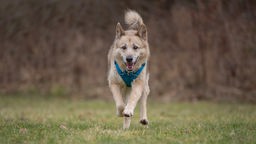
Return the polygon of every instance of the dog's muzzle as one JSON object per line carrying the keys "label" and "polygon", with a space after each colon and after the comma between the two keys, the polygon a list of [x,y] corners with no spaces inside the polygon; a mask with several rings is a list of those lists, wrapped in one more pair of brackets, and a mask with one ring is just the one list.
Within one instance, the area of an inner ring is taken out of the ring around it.
{"label": "dog's muzzle", "polygon": [[136,60],[133,60],[135,59],[131,56],[127,56],[126,59],[126,64],[125,62],[127,70],[129,71],[133,71],[134,66],[136,62]]}

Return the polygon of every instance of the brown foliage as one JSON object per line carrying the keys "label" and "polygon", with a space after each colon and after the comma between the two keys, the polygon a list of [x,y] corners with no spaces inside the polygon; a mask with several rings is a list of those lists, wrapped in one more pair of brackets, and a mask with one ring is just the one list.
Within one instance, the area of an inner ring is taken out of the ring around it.
{"label": "brown foliage", "polygon": [[152,97],[167,100],[177,99],[182,100],[194,100],[205,99],[235,101],[234,100],[256,102],[256,57],[256,3],[252,0],[234,0],[230,1],[224,0],[210,0],[206,1],[196,0],[175,0],[145,1],[127,0],[123,1],[113,0],[109,1],[89,0],[36,0],[13,0],[0,2],[0,89],[1,93],[21,91],[26,91],[32,88],[44,92],[51,91],[60,87],[69,92],[87,97],[97,97],[110,98],[106,77],[107,69],[107,52],[114,38],[115,25],[119,21],[123,22],[124,11],[128,8],[137,10],[143,17],[149,31],[149,41],[151,48],[151,55],[150,67],[151,75],[150,84]]}

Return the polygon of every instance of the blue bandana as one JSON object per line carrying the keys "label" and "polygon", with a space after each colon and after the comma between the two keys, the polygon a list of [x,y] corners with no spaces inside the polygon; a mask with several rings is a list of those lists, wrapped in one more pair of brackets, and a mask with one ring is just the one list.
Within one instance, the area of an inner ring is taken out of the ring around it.
{"label": "blue bandana", "polygon": [[115,66],[118,73],[121,77],[125,83],[127,87],[131,87],[131,85],[134,79],[135,80],[137,78],[142,71],[145,66],[145,63],[142,64],[142,65],[137,71],[133,72],[128,72],[125,70],[126,71],[122,71],[116,61],[114,62],[115,64]]}

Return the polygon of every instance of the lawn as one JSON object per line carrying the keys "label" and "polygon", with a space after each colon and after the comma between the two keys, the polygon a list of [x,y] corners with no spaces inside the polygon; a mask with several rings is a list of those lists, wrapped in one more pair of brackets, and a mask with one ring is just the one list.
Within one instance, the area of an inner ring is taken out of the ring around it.
{"label": "lawn", "polygon": [[44,98],[42,97],[0,96],[0,144],[15,143],[65,143],[69,144],[84,143],[98,143],[103,144],[105,143],[116,144],[134,143],[139,144],[144,143],[161,144],[168,143],[179,144],[212,143],[239,144],[256,144],[256,105],[250,104],[235,104],[207,102],[183,103],[174,102],[172,103],[163,103],[152,101],[149,102],[148,108],[150,124],[148,128],[144,127],[139,124],[139,114],[137,108],[129,130],[122,130],[122,118],[116,117],[115,112],[114,103],[97,100],[73,100],[65,98]]}

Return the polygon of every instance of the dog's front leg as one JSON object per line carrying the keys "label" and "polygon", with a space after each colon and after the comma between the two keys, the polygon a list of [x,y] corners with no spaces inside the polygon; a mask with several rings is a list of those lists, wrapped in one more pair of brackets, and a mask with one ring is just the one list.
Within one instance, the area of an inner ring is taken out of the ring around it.
{"label": "dog's front leg", "polygon": [[110,88],[113,95],[114,101],[115,99],[117,114],[117,116],[121,116],[119,117],[123,116],[123,114],[124,106],[125,106],[121,92],[121,90],[120,86],[119,86],[116,84],[110,84]]}
{"label": "dog's front leg", "polygon": [[125,108],[123,113],[125,117],[130,117],[132,116],[137,103],[140,98],[142,94],[143,88],[143,81],[139,80],[135,81],[133,83],[131,92],[129,97],[127,101],[127,104]]}
{"label": "dog's front leg", "polygon": [[128,129],[130,126],[131,121],[131,117],[124,117],[123,124],[123,129]]}
{"label": "dog's front leg", "polygon": [[148,94],[149,94],[149,90],[148,86],[147,86],[144,91],[143,93],[140,102],[141,100],[140,111],[140,123],[143,125],[148,125],[149,121],[148,123],[147,114],[147,106],[146,106]]}

